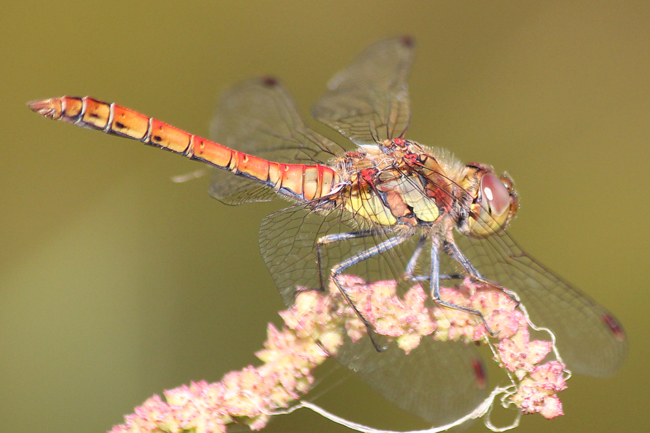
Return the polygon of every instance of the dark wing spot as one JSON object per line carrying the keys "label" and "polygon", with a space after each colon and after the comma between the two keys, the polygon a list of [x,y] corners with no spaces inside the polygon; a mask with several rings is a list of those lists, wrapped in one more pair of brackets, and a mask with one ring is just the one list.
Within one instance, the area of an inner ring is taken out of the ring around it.
{"label": "dark wing spot", "polygon": [[483,362],[479,359],[474,359],[472,362],[472,366],[476,379],[477,386],[481,389],[485,389],[487,382],[487,376]]}
{"label": "dark wing spot", "polygon": [[624,341],[626,338],[625,333],[620,323],[617,319],[612,316],[608,314],[603,314],[602,319],[608,327],[612,332],[615,338],[620,341]]}
{"label": "dark wing spot", "polygon": [[275,77],[269,76],[265,77],[264,76],[261,80],[262,84],[267,87],[274,87],[278,85],[278,81]]}
{"label": "dark wing spot", "polygon": [[401,37],[401,43],[405,46],[410,48],[414,46],[414,40],[411,36],[405,35]]}

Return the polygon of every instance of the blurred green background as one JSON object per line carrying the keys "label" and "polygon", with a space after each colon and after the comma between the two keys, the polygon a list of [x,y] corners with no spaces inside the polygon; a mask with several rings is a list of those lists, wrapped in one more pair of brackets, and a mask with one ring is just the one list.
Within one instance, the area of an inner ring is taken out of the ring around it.
{"label": "blurred green background", "polygon": [[[200,168],[198,164],[133,142],[40,119],[23,105],[29,100],[64,95],[89,95],[126,105],[195,133],[205,136],[214,102],[225,87],[260,73],[280,76],[306,114],[323,91],[326,81],[368,44],[391,35],[409,33],[417,39],[418,53],[410,81],[413,117],[408,137],[427,144],[447,147],[465,161],[481,161],[509,171],[517,182],[522,206],[512,231],[527,250],[611,309],[622,320],[630,339],[629,359],[618,375],[605,381],[575,376],[562,396],[566,416],[552,421],[526,416],[519,431],[598,432],[647,430],[650,390],[647,308],[649,304],[647,163],[650,158],[650,2],[644,1],[603,2],[585,1],[564,2],[334,1],[324,2],[12,1],[4,3],[0,20],[0,200],[0,431],[104,432],[152,394],[195,380],[217,381],[226,372],[255,362],[253,352],[261,347],[267,324],[283,306],[258,252],[257,232],[261,218],[276,207],[271,205],[224,206],[208,197],[206,178],[175,185],[170,178]],[[422,428],[426,426],[367,396],[367,391],[346,385],[323,396],[333,410],[379,427]],[[347,431],[307,411],[275,419],[267,431]],[[467,431],[487,431],[480,423]]]}

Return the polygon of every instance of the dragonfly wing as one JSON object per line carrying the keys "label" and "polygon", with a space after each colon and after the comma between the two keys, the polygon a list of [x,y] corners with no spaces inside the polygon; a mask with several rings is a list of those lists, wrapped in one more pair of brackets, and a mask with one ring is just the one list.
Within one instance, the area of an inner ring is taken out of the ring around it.
{"label": "dragonfly wing", "polygon": [[563,359],[571,370],[577,373],[600,377],[611,375],[621,366],[627,352],[627,342],[623,329],[614,316],[603,307],[555,274],[523,251],[507,232],[502,231],[488,238],[470,238],[459,235],[457,242],[474,267],[486,278],[496,282],[518,294],[523,304],[527,309],[534,324],[548,328],[556,335],[558,348]]}
{"label": "dragonfly wing", "polygon": [[458,342],[438,342],[426,337],[418,347],[407,355],[393,343],[383,352],[378,352],[367,336],[355,343],[348,342],[341,350],[337,360],[352,371],[372,388],[385,398],[402,409],[416,415],[435,426],[451,423],[474,410],[487,396],[486,370],[480,355],[474,346]]}
{"label": "dragonfly wing", "polygon": [[407,127],[410,117],[409,99],[406,81],[412,62],[414,51],[414,41],[408,37],[400,37],[383,41],[370,46],[348,67],[337,74],[328,84],[328,91],[312,109],[313,117],[335,129],[357,144],[373,144],[384,139],[402,137]]}
{"label": "dragonfly wing", "polygon": [[[331,233],[343,233],[356,231],[358,227],[357,223],[349,214],[335,210],[315,212],[309,203],[296,205],[276,212],[264,218],[260,228],[260,247],[263,258],[285,302],[289,306],[293,305],[296,297],[298,287],[313,289],[317,289],[328,286],[329,271],[337,259],[328,260],[327,255],[322,266],[323,271],[322,280],[318,267],[317,242],[319,238]],[[336,248],[347,248],[350,255],[354,254],[350,245],[337,245]],[[337,251],[336,257],[346,253],[342,251]],[[357,250],[364,247],[357,245]]]}
{"label": "dragonfly wing", "polygon": [[278,194],[272,189],[253,180],[236,176],[227,171],[219,169],[213,169],[212,175],[208,191],[210,196],[227,205],[238,205],[251,202],[266,202],[279,198]]}
{"label": "dragonfly wing", "polygon": [[[228,90],[218,102],[210,129],[210,139],[235,150],[283,163],[312,163],[326,161],[344,150],[340,146],[308,128],[301,119],[293,101],[288,93],[278,80],[268,77],[250,79]],[[224,170],[215,170],[210,187],[210,195],[225,203],[233,205],[251,201],[268,201],[276,197],[272,190],[253,181],[235,176]]]}
{"label": "dragonfly wing", "polygon": [[[473,410],[486,395],[486,379],[481,361],[475,348],[461,343],[435,341],[431,338],[424,338],[418,347],[407,355],[392,342],[385,351],[378,352],[367,335],[354,343],[346,337],[346,343],[338,350],[337,360],[356,374],[384,397],[400,407],[436,425],[453,421]],[[346,211],[338,209],[322,209],[318,203],[307,203],[293,206],[271,214],[264,219],[260,231],[260,246],[263,258],[280,291],[287,306],[291,308],[299,294],[298,288],[312,288],[327,287],[332,266],[394,236],[390,230],[375,226]],[[370,259],[364,260],[346,270],[349,274],[362,277],[367,281],[400,280],[419,237],[414,236],[398,246]],[[318,270],[317,240],[328,234],[356,232],[361,230],[372,230],[373,235],[332,243],[324,246],[322,252],[323,281],[321,282]]]}
{"label": "dragonfly wing", "polygon": [[[260,228],[260,248],[266,264],[287,305],[292,305],[295,299],[297,287],[316,289],[329,286],[330,271],[333,266],[395,236],[389,228],[373,225],[366,220],[342,209],[321,209],[319,203],[309,202],[288,207],[265,217]],[[346,270],[347,273],[362,277],[367,281],[400,280],[410,256],[408,250],[413,249],[417,239],[414,238],[369,260],[364,260]],[[317,241],[326,235],[357,232],[372,229],[373,235],[330,243],[323,246],[321,261],[322,276],[318,268]]]}

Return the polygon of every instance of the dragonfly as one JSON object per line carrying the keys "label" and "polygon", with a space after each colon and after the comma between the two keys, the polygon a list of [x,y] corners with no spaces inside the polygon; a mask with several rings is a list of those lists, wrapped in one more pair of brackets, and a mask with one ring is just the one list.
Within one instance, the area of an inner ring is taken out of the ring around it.
{"label": "dragonfly", "polygon": [[[370,281],[386,280],[428,284],[432,299],[448,308],[461,308],[440,298],[440,280],[469,277],[477,281],[490,281],[517,294],[535,324],[552,329],[564,361],[573,372],[598,377],[611,376],[622,364],[628,346],[622,326],[609,311],[528,255],[506,231],[519,207],[517,191],[509,174],[497,175],[491,166],[480,163],[463,164],[446,150],[425,146],[404,137],[411,117],[407,79],[414,57],[414,39],[403,35],[372,44],[329,82],[327,91],[312,109],[312,116],[337,131],[343,137],[332,141],[307,126],[284,86],[274,77],[253,78],[227,91],[217,105],[208,140],[116,104],[103,102],[87,97],[60,97],[31,102],[28,107],[46,117],[136,140],[214,166],[209,195],[228,205],[285,199],[290,205],[263,218],[258,239],[264,260],[286,304],[292,306],[300,290],[325,288],[330,280],[345,292],[339,280],[347,272]],[[409,355],[391,346],[379,347],[369,328],[368,338],[345,345],[337,359],[390,401],[432,423],[450,422],[474,409],[486,396],[484,368],[476,348],[462,343],[425,341]]]}

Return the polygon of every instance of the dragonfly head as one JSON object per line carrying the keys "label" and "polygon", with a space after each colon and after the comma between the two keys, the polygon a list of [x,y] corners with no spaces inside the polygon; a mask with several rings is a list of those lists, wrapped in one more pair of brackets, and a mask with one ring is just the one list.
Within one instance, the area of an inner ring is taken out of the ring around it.
{"label": "dragonfly head", "polygon": [[478,237],[487,237],[500,230],[505,229],[518,210],[519,205],[517,196],[512,179],[506,172],[499,178],[492,168],[483,164],[474,163],[467,165],[468,171],[461,185],[468,195],[466,202],[470,202],[467,221],[462,230],[467,235]]}

